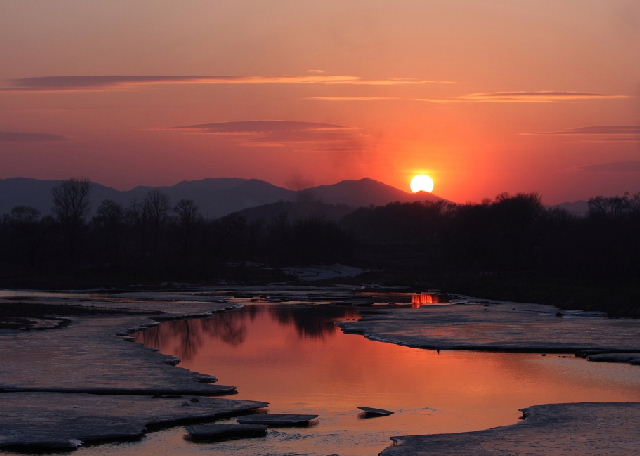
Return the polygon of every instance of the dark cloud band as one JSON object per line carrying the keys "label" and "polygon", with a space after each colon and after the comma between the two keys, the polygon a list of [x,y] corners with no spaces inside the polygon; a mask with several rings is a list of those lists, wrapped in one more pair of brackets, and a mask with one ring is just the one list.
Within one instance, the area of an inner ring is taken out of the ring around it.
{"label": "dark cloud band", "polygon": [[133,86],[146,85],[173,84],[325,84],[366,85],[379,86],[453,83],[449,81],[422,80],[409,78],[391,78],[375,80],[365,79],[357,76],[341,75],[313,74],[312,75],[276,76],[192,75],[172,76],[146,75],[135,76],[125,75],[69,76],[44,76],[13,79],[10,86],[2,88],[0,90],[17,92],[26,91],[94,91],[120,89]]}
{"label": "dark cloud band", "polygon": [[313,122],[295,121],[270,120],[268,121],[236,121],[198,124],[174,127],[176,129],[186,129],[198,131],[206,133],[260,133],[283,132],[323,130],[331,129],[332,130],[343,130],[347,128],[334,124]]}

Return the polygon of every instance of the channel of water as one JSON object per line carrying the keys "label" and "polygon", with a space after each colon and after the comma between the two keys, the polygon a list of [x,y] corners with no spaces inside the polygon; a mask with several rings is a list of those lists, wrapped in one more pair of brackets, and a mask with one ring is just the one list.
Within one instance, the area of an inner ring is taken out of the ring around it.
{"label": "channel of water", "polygon": [[[136,334],[137,340],[164,353],[181,357],[182,367],[217,376],[222,384],[238,385],[239,394],[229,398],[270,401],[270,413],[312,413],[320,415],[318,424],[307,428],[282,428],[270,430],[266,438],[195,444],[184,440],[184,429],[176,428],[150,434],[140,442],[104,445],[80,449],[77,454],[152,455],[323,455],[338,454],[344,456],[375,455],[391,443],[389,437],[393,435],[462,432],[516,423],[521,414],[518,409],[535,404],[590,401],[640,401],[640,368],[636,366],[589,362],[571,355],[515,354],[424,350],[371,341],[359,335],[345,334],[334,325],[335,321],[358,318],[357,308],[349,306],[251,303],[248,299],[244,308],[219,314],[211,318],[169,321]],[[357,406],[385,408],[396,412],[388,417],[363,419]]]}

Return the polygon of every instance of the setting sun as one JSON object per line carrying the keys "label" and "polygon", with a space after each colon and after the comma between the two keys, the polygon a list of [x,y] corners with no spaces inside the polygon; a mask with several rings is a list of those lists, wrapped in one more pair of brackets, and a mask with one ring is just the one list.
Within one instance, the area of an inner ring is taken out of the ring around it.
{"label": "setting sun", "polygon": [[420,192],[432,192],[434,188],[434,180],[428,175],[421,174],[413,177],[410,184],[411,191],[415,193]]}

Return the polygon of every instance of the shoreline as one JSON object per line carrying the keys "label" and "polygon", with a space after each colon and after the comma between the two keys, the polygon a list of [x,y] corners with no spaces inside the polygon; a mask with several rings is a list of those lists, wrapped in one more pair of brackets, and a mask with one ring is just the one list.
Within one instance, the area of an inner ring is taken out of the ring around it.
{"label": "shoreline", "polygon": [[536,405],[521,409],[523,413],[522,421],[514,424],[478,431],[458,433],[399,436],[390,437],[394,444],[382,451],[378,456],[427,456],[431,455],[446,456],[475,456],[534,455],[557,456],[563,455],[588,456],[600,456],[604,454],[614,454],[620,456],[632,456],[637,454],[640,449],[640,440],[636,437],[637,429],[640,424],[640,402],[579,402],[575,403],[546,404]]}
{"label": "shoreline", "polygon": [[[163,320],[206,317],[241,306],[202,301],[178,313],[170,314],[115,314],[68,317],[71,323],[63,327],[38,331],[0,330],[0,353],[4,359],[15,361],[0,374],[0,392],[3,396],[0,417],[0,448],[17,452],[69,451],[85,444],[138,439],[154,428],[197,422],[250,413],[268,406],[267,402],[211,397],[236,393],[236,387],[215,384],[216,378],[176,366],[180,360],[132,342],[131,333],[156,325]],[[142,305],[156,307],[167,307],[171,302],[146,302]],[[124,303],[101,301],[108,307],[120,306]],[[91,306],[99,303],[94,300],[82,303]],[[0,305],[18,303],[4,301]]]}
{"label": "shoreline", "polygon": [[[71,388],[59,385],[53,387],[9,385],[0,374],[0,393],[24,403],[28,399],[46,405],[45,397],[55,398],[64,393],[65,402],[74,407],[86,407],[88,403],[105,400],[112,404],[121,404],[114,409],[121,409],[123,399],[127,402],[146,402],[142,408],[149,407],[148,403],[155,403],[169,415],[158,423],[143,413],[132,413],[127,416],[114,415],[100,423],[91,423],[91,435],[82,434],[83,430],[75,429],[76,436],[56,438],[57,434],[69,431],[69,425],[61,420],[46,437],[34,434],[28,426],[29,419],[33,419],[33,410],[28,414],[16,407],[9,411],[6,404],[0,408],[6,421],[0,434],[0,448],[27,451],[45,448],[51,450],[72,450],[78,447],[83,439],[86,444],[127,439],[136,439],[153,430],[154,426],[169,427],[190,422],[204,421],[225,416],[253,412],[269,403],[210,398],[215,394],[229,394],[231,390],[220,390],[220,385],[211,385],[218,379],[176,366],[181,360],[141,345],[131,352],[132,333],[158,325],[163,320],[202,318],[211,317],[217,313],[239,308],[242,304],[221,301],[224,297],[218,289],[207,296],[191,294],[203,301],[178,301],[169,299],[186,298],[190,295],[186,291],[158,293],[162,299],[143,300],[144,292],[122,293],[118,299],[104,300],[108,296],[114,297],[119,295],[97,295],[75,304],[90,309],[100,309],[95,304],[102,304],[103,308],[117,311],[126,310],[135,314],[115,314],[68,317],[72,324],[60,328],[37,331],[0,330],[0,342],[6,334],[22,335],[19,339],[39,338],[46,339],[45,335],[63,331],[85,331],[85,336],[94,341],[115,340],[124,350],[121,354],[138,368],[151,362],[161,369],[164,380],[172,383],[169,388],[159,389],[158,385],[135,388],[129,386],[87,387]],[[372,340],[434,350],[460,350],[535,353],[567,353],[568,347],[554,347],[548,344],[540,347],[493,346],[479,345],[475,348],[469,345],[459,347],[442,342],[431,347],[416,344],[417,339],[409,340],[413,336],[395,337],[376,335],[375,331],[366,326],[390,316],[411,315],[413,320],[423,312],[410,309],[372,309],[368,307],[357,307],[363,311],[363,317],[357,322],[341,322],[336,324],[345,332],[355,332]],[[314,299],[311,294],[304,295],[311,301],[319,297],[328,297],[333,293],[338,302],[351,303],[359,297],[353,288],[305,286],[274,287],[292,291],[283,295],[303,297],[303,293],[318,293]],[[485,304],[463,303],[430,307],[422,314],[455,308],[459,310],[465,306],[487,307],[492,308],[491,312],[482,310],[482,315],[486,312],[498,314],[496,306],[525,306],[524,314],[532,315],[531,309],[545,309],[547,314],[557,320],[550,307],[536,304],[516,304],[466,298],[471,301],[480,301]],[[410,439],[405,436],[391,438],[396,444],[380,452],[381,455],[411,454],[422,441],[418,438],[433,439],[447,434],[431,434]],[[232,295],[259,295],[266,287],[225,287],[238,290]],[[558,411],[562,415],[559,405],[572,406],[579,403],[536,405],[526,409]],[[115,418],[120,420],[129,418],[131,422],[114,432],[112,425]],[[459,440],[450,444],[460,445],[465,435],[493,431],[489,430],[457,434]],[[589,361],[604,361],[609,359],[589,359],[595,357],[612,354],[600,352],[585,356]],[[505,432],[517,432],[521,423],[505,426]],[[405,321],[391,318],[389,323],[401,326]],[[0,299],[0,306],[20,302]],[[107,322],[86,332],[93,322]],[[52,300],[47,305],[60,305],[64,299]],[[173,313],[147,313],[154,308],[159,312],[171,309]],[[594,323],[594,317],[571,317],[566,320],[585,318]],[[607,405],[616,409],[616,403],[596,403],[600,406]],[[153,395],[181,395],[184,397],[153,397]],[[22,440],[15,440],[16,433],[24,435]],[[70,302],[77,303],[78,298],[69,298],[66,305]],[[625,352],[617,350],[615,356],[623,356]],[[634,404],[640,408],[640,403],[626,402],[620,404]],[[188,411],[184,411],[184,403],[191,407]],[[38,412],[46,416],[46,407]],[[109,374],[118,377],[116,373],[109,369]],[[0,344],[0,351],[8,349]],[[410,451],[403,454],[399,449]],[[615,358],[615,362],[626,362]],[[21,415],[22,421],[15,419]],[[195,397],[199,402],[192,402]],[[13,432],[11,439],[7,436]]]}
{"label": "shoreline", "polygon": [[481,352],[570,354],[595,362],[618,362],[640,365],[640,341],[640,329],[636,319],[612,319],[587,312],[572,312],[562,313],[558,307],[531,303],[518,303],[463,297],[468,301],[430,307],[424,312],[416,312],[411,309],[378,309],[362,312],[362,317],[357,321],[336,323],[346,333],[359,334],[371,340],[416,348],[435,350],[461,350]]}

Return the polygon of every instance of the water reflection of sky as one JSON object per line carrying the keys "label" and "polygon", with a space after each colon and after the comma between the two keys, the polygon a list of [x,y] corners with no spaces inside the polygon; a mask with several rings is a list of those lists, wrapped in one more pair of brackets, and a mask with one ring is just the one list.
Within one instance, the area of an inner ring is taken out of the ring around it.
{"label": "water reflection of sky", "polygon": [[190,361],[206,343],[216,340],[234,348],[242,344],[247,340],[248,327],[253,326],[256,318],[267,319],[287,331],[294,330],[299,338],[322,338],[334,334],[338,329],[333,322],[340,320],[355,319],[358,315],[357,311],[349,307],[343,306],[260,305],[251,305],[238,310],[221,313],[212,318],[169,321],[137,334],[137,341],[156,348],[160,348],[163,352],[170,350],[184,361]]}
{"label": "water reflection of sky", "polygon": [[[206,448],[209,454],[310,454],[373,455],[389,444],[390,435],[469,431],[517,422],[519,408],[535,404],[559,402],[640,400],[640,367],[587,362],[570,356],[460,352],[435,352],[370,341],[360,335],[344,334],[333,325],[335,320],[357,318],[357,309],[347,306],[258,305],[219,314],[212,318],[165,322],[138,335],[138,340],[163,352],[181,357],[183,367],[217,376],[221,383],[237,385],[240,393],[233,398],[269,401],[271,413],[320,413],[320,425],[307,429],[271,431],[266,440],[219,443]],[[358,419],[358,406],[380,407],[396,411],[393,416],[368,420]]]}

